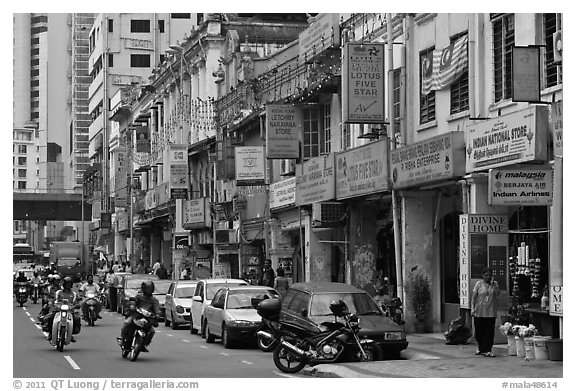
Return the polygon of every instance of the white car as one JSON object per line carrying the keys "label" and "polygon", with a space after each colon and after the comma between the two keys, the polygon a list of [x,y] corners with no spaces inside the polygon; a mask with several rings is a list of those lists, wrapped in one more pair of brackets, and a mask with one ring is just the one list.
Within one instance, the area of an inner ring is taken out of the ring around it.
{"label": "white car", "polygon": [[198,280],[195,290],[191,307],[190,333],[195,335],[199,331],[202,338],[205,338],[205,327],[204,310],[206,306],[210,304],[216,292],[221,288],[231,286],[247,286],[248,284],[245,280],[239,279],[211,278],[211,279]]}
{"label": "white car", "polygon": [[192,303],[192,299],[194,294],[197,281],[193,280],[180,280],[172,282],[172,283],[168,290],[165,301],[165,326],[170,326],[175,330],[181,325],[189,324],[191,318],[190,314],[190,310]]}

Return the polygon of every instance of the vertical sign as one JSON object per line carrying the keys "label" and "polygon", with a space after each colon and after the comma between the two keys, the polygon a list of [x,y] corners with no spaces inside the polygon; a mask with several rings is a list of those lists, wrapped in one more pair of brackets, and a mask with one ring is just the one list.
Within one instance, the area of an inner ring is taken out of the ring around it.
{"label": "vertical sign", "polygon": [[266,157],[269,159],[285,159],[300,158],[299,141],[300,131],[302,124],[300,107],[292,105],[267,105],[266,112]]}
{"label": "vertical sign", "polygon": [[264,185],[265,181],[264,146],[245,146],[243,147],[235,147],[235,160],[236,182],[237,186]]}
{"label": "vertical sign", "polygon": [[188,175],[187,146],[183,144],[170,144],[169,149],[169,159],[170,175],[169,190],[170,198],[177,199],[186,199],[188,190]]}
{"label": "vertical sign", "polygon": [[149,130],[148,126],[138,126],[134,128],[136,136],[136,152],[141,152],[150,153],[151,149]]}
{"label": "vertical sign", "polygon": [[512,52],[512,77],[513,81],[512,85],[513,95],[512,100],[515,102],[540,102],[540,48],[536,46],[524,47],[514,46]]}
{"label": "vertical sign", "polygon": [[343,73],[343,86],[342,90],[343,100],[343,122],[350,123],[385,123],[385,96],[386,92],[384,86],[385,73],[384,64],[384,43],[353,43],[347,42],[344,48]]}
{"label": "vertical sign", "polygon": [[549,122],[554,149],[554,156],[563,156],[563,119],[562,112],[563,102],[559,101],[551,104],[549,114]]}
{"label": "vertical sign", "polygon": [[459,285],[460,307],[468,309],[470,308],[469,281],[469,255],[468,251],[469,247],[468,224],[468,214],[460,215],[460,247],[459,262],[460,268]]}
{"label": "vertical sign", "polygon": [[550,286],[549,298],[550,302],[550,315],[559,316],[563,316],[563,286]]}

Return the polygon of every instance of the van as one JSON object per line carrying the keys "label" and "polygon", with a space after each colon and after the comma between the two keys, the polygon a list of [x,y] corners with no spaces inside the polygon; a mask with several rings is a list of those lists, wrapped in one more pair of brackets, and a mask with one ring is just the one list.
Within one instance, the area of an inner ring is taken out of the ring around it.
{"label": "van", "polygon": [[210,304],[214,296],[219,289],[224,287],[239,286],[246,286],[249,284],[244,280],[240,279],[218,278],[213,278],[209,279],[204,279],[197,282],[192,302],[191,309],[190,333],[195,335],[199,331],[202,338],[206,338],[206,328],[204,316],[204,310],[206,306]]}

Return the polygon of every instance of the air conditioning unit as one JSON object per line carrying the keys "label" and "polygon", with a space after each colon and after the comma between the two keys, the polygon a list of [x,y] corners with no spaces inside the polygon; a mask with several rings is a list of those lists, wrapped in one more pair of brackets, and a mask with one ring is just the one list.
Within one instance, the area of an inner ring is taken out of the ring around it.
{"label": "air conditioning unit", "polygon": [[296,159],[283,159],[281,162],[281,166],[280,175],[295,175],[296,163]]}
{"label": "air conditioning unit", "polygon": [[217,229],[215,233],[215,244],[237,244],[238,242],[237,232],[236,229]]}
{"label": "air conditioning unit", "polygon": [[553,35],[553,44],[554,62],[562,62],[563,45],[562,38],[562,32],[561,30],[556,32]]}
{"label": "air conditioning unit", "polygon": [[312,228],[332,228],[341,226],[345,223],[346,208],[345,204],[338,202],[321,202],[312,204]]}

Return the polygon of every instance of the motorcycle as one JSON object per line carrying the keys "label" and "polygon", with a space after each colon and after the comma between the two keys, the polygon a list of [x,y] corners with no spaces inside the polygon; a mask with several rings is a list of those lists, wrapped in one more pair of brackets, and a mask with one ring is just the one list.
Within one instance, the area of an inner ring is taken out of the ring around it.
{"label": "motorcycle", "polygon": [[[280,340],[273,352],[273,361],[278,369],[286,373],[297,373],[307,365],[314,366],[319,364],[332,363],[345,358],[349,360],[366,362],[378,360],[382,354],[380,347],[372,339],[359,339],[358,334],[360,328],[358,315],[349,313],[346,305],[342,300],[330,305],[331,311],[335,318],[334,322],[322,322],[317,331],[308,330],[295,325],[279,321]],[[264,314],[267,319],[274,321],[277,315],[269,312]],[[338,317],[342,319],[344,323],[338,322]],[[262,331],[258,332],[263,335]]]}
{"label": "motorcycle", "polygon": [[131,338],[126,338],[125,342],[118,336],[117,340],[122,350],[122,357],[126,358],[131,354],[131,361],[136,361],[144,346],[145,341],[149,338],[149,334],[153,332],[152,319],[154,315],[150,312],[141,308],[136,308],[135,311],[137,315],[133,321],[135,329]]}
{"label": "motorcycle", "polygon": [[97,319],[98,315],[96,312],[98,298],[94,293],[87,293],[86,298],[86,304],[88,309],[87,312],[87,316],[85,320],[87,321],[89,326],[93,327]]}
{"label": "motorcycle", "polygon": [[402,302],[399,297],[395,297],[390,300],[392,301],[382,305],[382,309],[385,315],[399,325],[403,325],[406,323],[403,319],[403,311]]}
{"label": "motorcycle", "polygon": [[50,343],[60,352],[64,351],[64,346],[70,344],[71,342],[73,327],[73,316],[74,306],[68,304],[68,300],[63,300],[63,303],[56,303],[58,310],[55,315],[52,325],[52,337]]}
{"label": "motorcycle", "polygon": [[41,290],[40,284],[36,283],[35,282],[32,286],[31,298],[34,304],[36,304],[41,294],[40,290]]}
{"label": "motorcycle", "polygon": [[16,295],[17,303],[18,301],[20,307],[23,307],[24,303],[26,303],[28,296],[28,284],[24,282],[18,282],[17,285]]}
{"label": "motorcycle", "polygon": [[[279,322],[263,316],[259,327],[256,332],[255,337],[257,347],[264,352],[272,352],[276,347],[279,344],[281,335]],[[258,311],[258,307],[262,301],[268,298],[267,296],[265,297],[255,297],[251,299],[252,307]],[[273,301],[267,303],[274,303]]]}

